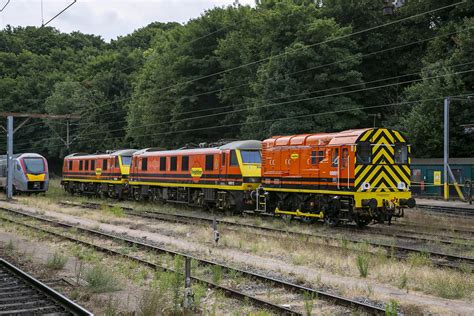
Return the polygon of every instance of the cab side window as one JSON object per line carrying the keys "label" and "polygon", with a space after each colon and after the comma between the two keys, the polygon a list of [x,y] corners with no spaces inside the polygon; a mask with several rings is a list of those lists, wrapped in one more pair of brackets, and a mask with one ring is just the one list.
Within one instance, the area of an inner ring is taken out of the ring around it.
{"label": "cab side window", "polygon": [[91,170],[94,171],[95,171],[95,160],[91,160]]}
{"label": "cab side window", "polygon": [[334,148],[336,149],[332,149],[332,154],[331,158],[332,164],[333,167],[337,167],[339,163],[339,148]]}
{"label": "cab side window", "polygon": [[104,171],[107,170],[107,159],[103,159],[102,162],[102,168]]}
{"label": "cab side window", "polygon": [[394,159],[396,164],[407,164],[408,162],[408,149],[406,144],[404,143],[397,143],[395,144],[394,153]]}
{"label": "cab side window", "polygon": [[71,160],[69,161],[68,162],[68,169],[71,171],[73,168],[73,161]]}
{"label": "cab side window", "polygon": [[230,166],[238,166],[238,161],[237,156],[235,150],[231,150],[230,157]]}
{"label": "cab side window", "polygon": [[348,156],[349,156],[348,152],[348,148],[343,148],[342,151],[342,160],[341,158],[342,167],[345,168],[348,166]]}
{"label": "cab side window", "polygon": [[360,142],[357,146],[357,163],[360,164],[370,164],[371,162],[372,155],[371,148],[371,144],[368,142]]}

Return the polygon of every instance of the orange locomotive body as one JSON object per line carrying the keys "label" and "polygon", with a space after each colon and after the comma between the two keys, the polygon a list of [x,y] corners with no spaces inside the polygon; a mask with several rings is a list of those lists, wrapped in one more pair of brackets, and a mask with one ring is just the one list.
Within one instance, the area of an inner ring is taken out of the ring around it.
{"label": "orange locomotive body", "polygon": [[132,154],[137,150],[131,149],[125,149],[103,154],[72,154],[65,157],[63,167],[63,178],[61,183],[66,191],[72,193],[101,195],[118,198],[122,198],[127,193],[128,185],[127,186]]}
{"label": "orange locomotive body", "polygon": [[129,182],[131,193],[136,200],[145,199],[179,203],[226,210],[240,211],[252,204],[251,192],[257,188],[260,183],[260,151],[261,141],[246,140],[233,142],[214,148],[204,148],[157,151],[146,149],[137,152],[133,155]]}
{"label": "orange locomotive body", "polygon": [[258,211],[290,216],[296,216],[309,220],[316,218],[321,218],[334,225],[341,221],[355,221],[362,226],[374,219],[379,221],[390,220],[392,216],[402,216],[404,206],[413,207],[415,202],[411,197],[409,189],[410,183],[409,154],[410,148],[405,139],[398,131],[380,128],[376,129],[351,130],[335,133],[325,133],[275,137],[262,141],[262,185],[257,191]]}

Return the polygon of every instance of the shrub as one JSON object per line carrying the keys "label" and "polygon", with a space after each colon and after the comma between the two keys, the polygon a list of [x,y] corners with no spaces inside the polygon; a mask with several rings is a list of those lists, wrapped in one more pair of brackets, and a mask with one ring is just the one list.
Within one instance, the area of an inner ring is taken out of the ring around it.
{"label": "shrub", "polygon": [[386,305],[385,310],[385,315],[388,316],[395,316],[397,315],[398,307],[398,302],[395,300],[390,300],[390,302]]}
{"label": "shrub", "polygon": [[160,287],[152,287],[144,291],[143,292],[138,302],[138,315],[147,316],[153,316],[158,315],[162,313],[165,307],[166,298],[165,294]]}
{"label": "shrub", "polygon": [[102,265],[96,265],[86,270],[85,275],[85,280],[88,282],[90,290],[94,293],[98,293],[111,292],[119,290],[120,286],[118,281],[112,273],[108,271],[106,267]]}
{"label": "shrub", "polygon": [[46,267],[52,270],[60,270],[64,267],[67,262],[68,258],[65,256],[56,251],[53,255],[48,257],[47,260]]}
{"label": "shrub", "polygon": [[358,255],[356,259],[357,267],[359,271],[361,277],[362,277],[366,278],[368,274],[369,262],[369,260],[367,256],[365,255]]}

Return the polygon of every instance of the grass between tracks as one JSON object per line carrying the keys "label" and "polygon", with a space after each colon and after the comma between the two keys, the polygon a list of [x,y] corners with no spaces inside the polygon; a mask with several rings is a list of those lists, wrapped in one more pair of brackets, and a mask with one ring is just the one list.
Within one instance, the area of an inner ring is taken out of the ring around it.
{"label": "grass between tracks", "polygon": [[[62,275],[66,274],[69,278],[75,280],[76,286],[67,295],[92,310],[95,314],[108,315],[179,315],[189,313],[212,315],[235,313],[245,315],[271,315],[268,311],[256,309],[248,304],[229,299],[220,292],[208,289],[202,284],[192,283],[193,300],[190,309],[185,313],[182,303],[184,292],[184,282],[183,275],[179,273],[157,271],[130,260],[109,256],[84,246],[56,238],[44,233],[35,231],[25,227],[0,221],[0,230],[9,233],[13,233],[15,237],[25,239],[38,245],[29,253],[20,250],[13,240],[9,240],[3,248],[9,255],[19,262],[32,262],[39,260],[36,255],[36,249],[42,252],[52,251],[42,263],[47,269],[56,270],[63,270]],[[184,271],[184,262],[182,258],[165,256],[166,265],[178,271]],[[70,271],[65,271],[64,264],[68,259],[72,261],[74,268]],[[148,261],[155,261],[154,254],[149,254]],[[125,245],[122,252],[133,251],[136,249],[127,249]],[[38,262],[34,262],[35,267],[39,266]]]}
{"label": "grass between tracks", "polygon": [[[337,250],[326,246],[309,243],[304,239],[297,239],[282,235],[277,238],[256,236],[252,230],[240,229],[242,230],[221,230],[220,250],[237,250],[243,253],[259,256],[279,259],[288,264],[301,268],[307,268],[317,272],[302,276],[294,273],[300,283],[317,286],[321,284],[319,275],[328,273],[337,276],[343,276],[367,279],[363,282],[375,282],[375,284],[388,284],[409,291],[419,291],[439,297],[467,299],[472,298],[474,287],[474,278],[466,266],[466,271],[462,272],[440,269],[431,265],[431,260],[426,255],[420,254],[410,255],[407,259],[400,262],[389,257],[391,251],[370,247],[366,244],[354,244],[340,236],[339,241],[329,242],[328,245],[339,246]],[[135,219],[133,224],[126,220],[119,208],[104,207],[101,211],[81,209],[75,209],[63,210],[73,215],[94,218],[102,223],[111,223],[145,231],[150,230],[151,224],[155,229],[160,228],[181,238],[208,246],[211,242],[209,227],[202,225],[195,225],[191,230],[188,225],[167,223],[163,224],[140,223]],[[23,200],[28,204],[40,207],[50,206],[59,200],[90,201],[90,199],[82,197],[71,197],[62,191],[57,182],[52,181],[50,191],[38,199],[28,199]],[[370,286],[364,287],[356,286],[352,288],[340,288],[348,295],[372,295]],[[290,228],[296,230],[307,231],[306,227],[283,221],[271,221],[275,228]],[[427,215],[409,214],[408,218],[412,221],[430,223],[427,219]],[[263,224],[265,220],[260,218],[254,218],[249,221],[256,225]],[[159,206],[151,206],[161,211],[170,210],[169,205],[165,207]],[[152,207],[134,203],[132,205],[138,209]],[[274,270],[275,267],[264,266],[262,262],[261,268]],[[223,260],[232,261],[230,256],[223,255]],[[456,223],[452,218],[449,223],[453,228]],[[426,230],[432,230],[431,226]]]}

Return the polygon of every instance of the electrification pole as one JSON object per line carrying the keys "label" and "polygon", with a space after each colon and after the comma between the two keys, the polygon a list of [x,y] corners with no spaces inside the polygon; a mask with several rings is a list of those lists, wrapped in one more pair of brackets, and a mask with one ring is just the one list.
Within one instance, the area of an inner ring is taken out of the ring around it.
{"label": "electrification pole", "polygon": [[7,200],[11,200],[13,196],[13,116],[7,116]]}
{"label": "electrification pole", "polygon": [[446,97],[444,100],[444,200],[448,200],[449,198],[448,164],[449,154],[449,113],[450,97]]}
{"label": "electrification pole", "polygon": [[[0,112],[0,117],[7,117],[7,126],[6,130],[3,126],[0,126],[7,134],[7,182],[6,186],[7,200],[11,200],[13,196],[13,173],[14,169],[13,162],[13,141],[14,133],[27,123],[31,118],[54,119],[67,119],[67,140],[66,145],[68,149],[70,144],[69,137],[69,119],[80,119],[80,115],[74,115],[70,114],[64,115],[39,114],[35,113],[28,114],[24,113]],[[25,118],[25,120],[14,129],[13,126],[13,118],[15,117]]]}

